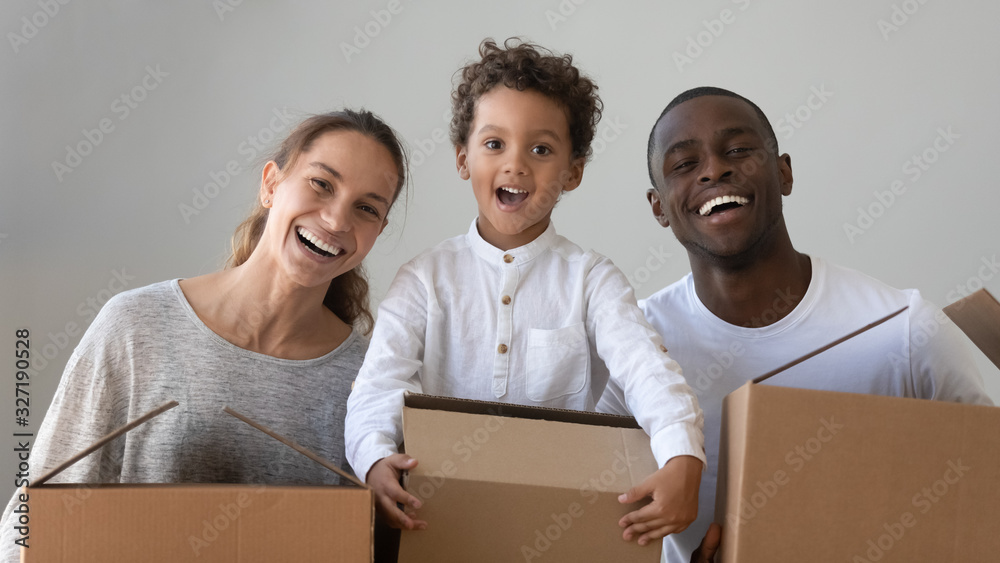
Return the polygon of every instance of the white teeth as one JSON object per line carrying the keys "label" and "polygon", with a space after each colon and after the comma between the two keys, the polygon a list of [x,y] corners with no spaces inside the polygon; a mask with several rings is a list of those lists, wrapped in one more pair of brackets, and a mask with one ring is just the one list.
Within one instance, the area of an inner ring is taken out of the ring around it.
{"label": "white teeth", "polygon": [[308,240],[317,247],[324,251],[337,256],[342,250],[342,249],[331,246],[325,243],[312,233],[304,228],[300,227],[296,230],[300,235]]}
{"label": "white teeth", "polygon": [[501,189],[508,192],[518,194],[523,193],[527,193],[527,190],[523,190],[504,186],[499,189]]}
{"label": "white teeth", "polygon": [[698,212],[702,216],[707,216],[712,210],[716,206],[728,203],[736,203],[740,205],[745,205],[750,202],[747,198],[740,196],[731,196],[727,195],[717,197],[709,201],[702,205]]}

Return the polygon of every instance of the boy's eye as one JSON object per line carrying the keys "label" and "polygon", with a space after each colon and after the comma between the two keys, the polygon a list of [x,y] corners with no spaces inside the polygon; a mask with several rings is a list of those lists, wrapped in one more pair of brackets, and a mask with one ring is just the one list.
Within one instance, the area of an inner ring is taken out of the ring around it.
{"label": "boy's eye", "polygon": [[484,145],[487,149],[496,150],[502,148],[502,143],[497,140],[488,140]]}
{"label": "boy's eye", "polygon": [[552,153],[551,149],[545,146],[537,146],[532,149],[535,154],[542,155],[546,155]]}

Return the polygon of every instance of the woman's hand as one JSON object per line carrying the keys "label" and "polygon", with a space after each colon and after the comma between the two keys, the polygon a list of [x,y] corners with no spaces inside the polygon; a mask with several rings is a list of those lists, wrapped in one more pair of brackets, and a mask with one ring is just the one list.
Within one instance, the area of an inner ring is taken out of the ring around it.
{"label": "woman's hand", "polygon": [[[375,504],[377,513],[385,523],[394,528],[401,528],[409,530],[426,529],[427,522],[414,519],[414,510],[419,509],[422,503],[419,499],[405,491],[400,484],[400,478],[402,471],[412,469],[417,466],[417,460],[405,454],[394,454],[381,459],[372,466],[367,475],[366,482],[372,489],[375,495]],[[403,504],[405,511],[399,508],[397,504]]]}

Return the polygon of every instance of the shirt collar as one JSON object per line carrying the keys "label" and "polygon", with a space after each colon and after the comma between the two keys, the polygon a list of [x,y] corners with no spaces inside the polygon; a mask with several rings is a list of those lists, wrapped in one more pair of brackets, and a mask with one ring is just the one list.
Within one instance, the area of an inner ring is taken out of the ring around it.
{"label": "shirt collar", "polygon": [[506,263],[516,264],[526,263],[550,248],[555,244],[557,237],[553,222],[550,220],[546,230],[534,240],[522,246],[505,251],[498,248],[485,241],[478,232],[477,224],[478,216],[472,222],[466,237],[470,246],[479,257],[491,263],[502,263],[506,262],[504,257],[508,255],[514,259]]}

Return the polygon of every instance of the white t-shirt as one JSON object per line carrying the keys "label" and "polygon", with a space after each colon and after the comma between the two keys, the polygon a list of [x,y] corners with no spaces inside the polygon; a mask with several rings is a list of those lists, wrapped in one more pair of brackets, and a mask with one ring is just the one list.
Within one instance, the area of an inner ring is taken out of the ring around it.
{"label": "white t-shirt", "polygon": [[[772,310],[764,312],[761,321],[774,323],[757,329],[731,325],[712,314],[697,297],[691,274],[639,303],[650,322],[662,335],[672,357],[680,363],[704,413],[708,465],[701,482],[698,519],[684,532],[669,536],[664,543],[665,560],[671,563],[687,563],[714,518],[722,399],[749,380],[770,371],[907,305],[910,309],[891,320],[769,379],[766,383],[790,387],[983,404],[992,404],[962,334],[939,309],[923,299],[917,290],[897,290],[861,273],[812,258],[812,279],[800,303],[780,321],[773,322],[779,313],[787,312],[795,296],[782,289],[775,294]],[[611,385],[598,410],[622,413],[622,405]]]}
{"label": "white t-shirt", "polygon": [[657,334],[637,307],[632,289],[624,275],[606,257],[582,249],[556,233],[552,225],[533,242],[504,252],[481,239],[474,220],[467,234],[446,240],[401,267],[380,307],[370,346],[347,405],[346,434],[347,457],[358,476],[364,477],[375,462],[396,452],[402,437],[401,415],[404,390],[445,396],[579,410],[593,410],[610,378],[623,389],[632,413],[651,438],[653,452],[661,466],[674,456],[689,455],[704,459],[701,415],[693,394]]}

